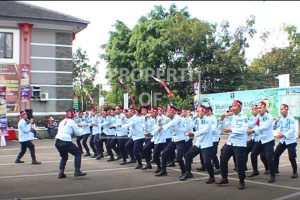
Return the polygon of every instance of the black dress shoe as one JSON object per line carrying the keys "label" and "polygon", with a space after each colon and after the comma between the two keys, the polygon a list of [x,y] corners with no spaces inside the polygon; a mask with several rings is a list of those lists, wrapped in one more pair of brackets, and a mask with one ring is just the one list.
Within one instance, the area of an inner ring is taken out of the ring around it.
{"label": "black dress shoe", "polygon": [[82,171],[78,169],[79,170],[75,170],[74,175],[74,177],[84,176],[88,174],[87,173],[83,173]]}
{"label": "black dress shoe", "polygon": [[193,176],[193,174],[189,172],[186,173],[182,176],[181,176],[179,180],[182,181],[184,181],[188,179],[188,178],[192,178]]}
{"label": "black dress shoe", "polygon": [[121,165],[126,165],[127,163],[128,162],[124,161],[119,164]]}
{"label": "black dress shoe", "polygon": [[66,178],[66,173],[65,175],[63,170],[60,170],[59,174],[58,175],[58,179],[61,179]]}
{"label": "black dress shoe", "polygon": [[290,177],[293,178],[298,178],[298,174],[296,173],[292,173],[294,174]]}
{"label": "black dress shoe", "polygon": [[161,168],[157,168],[155,172],[156,174],[160,172],[161,170]]}
{"label": "black dress shoe", "polygon": [[143,165],[142,164],[138,164],[135,168],[136,169],[142,169],[143,167]]}
{"label": "black dress shoe", "polygon": [[197,171],[206,171],[206,168],[204,167],[199,167],[201,168],[196,168]]}
{"label": "black dress shoe", "polygon": [[181,173],[181,176],[178,178],[181,179],[185,174],[186,173]]}
{"label": "black dress shoe", "polygon": [[86,156],[84,157],[91,156],[91,154],[89,153],[87,153],[83,155]]}
{"label": "black dress shoe", "polygon": [[110,162],[115,160],[112,156],[111,158],[106,161],[109,162]]}
{"label": "black dress shoe", "polygon": [[223,178],[218,182],[215,183],[218,185],[228,184],[228,182],[229,184],[228,179]]}
{"label": "black dress shoe", "polygon": [[254,177],[259,175],[259,172],[257,171],[255,171],[250,175],[246,177]]}
{"label": "black dress shoe", "polygon": [[275,181],[275,174],[273,177],[272,175],[268,182],[269,183],[274,183]]}
{"label": "black dress shoe", "polygon": [[18,159],[14,162],[17,163],[23,163],[25,162]]}
{"label": "black dress shoe", "polygon": [[238,189],[241,190],[245,189],[245,183],[239,183],[239,185]]}
{"label": "black dress shoe", "polygon": [[36,160],[33,160],[32,163],[32,165],[37,165],[42,164],[42,163]]}
{"label": "black dress shoe", "polygon": [[155,174],[155,176],[166,176],[167,174],[167,172],[165,171],[160,171],[160,172]]}
{"label": "black dress shoe", "polygon": [[206,183],[206,184],[210,184],[215,183],[215,178],[209,178],[207,182]]}

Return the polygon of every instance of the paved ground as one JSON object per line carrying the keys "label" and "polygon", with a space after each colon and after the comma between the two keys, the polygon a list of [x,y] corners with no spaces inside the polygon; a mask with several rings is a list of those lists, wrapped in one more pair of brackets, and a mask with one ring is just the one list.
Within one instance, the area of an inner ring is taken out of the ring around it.
{"label": "paved ground", "polygon": [[[138,199],[147,200],[170,199],[174,200],[189,199],[207,199],[238,200],[243,199],[248,200],[284,200],[282,199],[296,200],[300,200],[300,178],[296,179],[290,179],[291,170],[286,151],[280,161],[280,175],[278,175],[274,184],[268,184],[267,181],[269,177],[263,174],[263,168],[260,176],[246,179],[246,189],[242,191],[237,190],[238,182],[237,175],[233,170],[233,163],[231,158],[229,168],[230,176],[228,185],[219,187],[214,184],[210,185],[206,185],[207,174],[193,171],[194,178],[188,181],[182,182],[177,180],[180,174],[178,169],[178,165],[174,168],[168,168],[168,176],[162,177],[154,177],[154,169],[143,171],[134,169],[135,164],[120,166],[118,161],[110,162],[106,162],[107,158],[98,161],[94,159],[83,157],[82,162],[82,171],[87,172],[87,176],[77,178],[73,177],[73,157],[70,155],[66,170],[67,178],[61,180],[57,179],[57,175],[59,162],[59,155],[54,146],[54,140],[48,139],[42,140],[35,140],[37,158],[44,164],[35,166],[31,165],[29,151],[25,155],[23,159],[26,162],[22,164],[15,164],[14,161],[21,145],[16,141],[8,141],[6,147],[0,147],[0,199],[70,199],[74,200],[89,199]],[[199,157],[194,161],[193,168],[199,167]],[[219,149],[227,137],[223,135]],[[248,169],[251,169],[250,163],[248,161]],[[299,154],[299,144],[298,146],[298,156]],[[220,176],[216,176],[218,181]]]}

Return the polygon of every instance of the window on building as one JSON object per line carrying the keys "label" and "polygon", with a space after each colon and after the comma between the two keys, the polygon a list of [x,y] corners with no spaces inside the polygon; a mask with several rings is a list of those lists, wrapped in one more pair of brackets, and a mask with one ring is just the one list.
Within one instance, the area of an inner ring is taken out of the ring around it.
{"label": "window on building", "polygon": [[0,59],[3,58],[13,58],[13,33],[5,32],[0,32]]}

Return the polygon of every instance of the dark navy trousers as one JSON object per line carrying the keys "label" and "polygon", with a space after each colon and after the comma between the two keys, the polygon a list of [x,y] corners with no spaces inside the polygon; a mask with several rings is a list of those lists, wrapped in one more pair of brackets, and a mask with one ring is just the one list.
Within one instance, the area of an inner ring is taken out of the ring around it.
{"label": "dark navy trousers", "polygon": [[151,161],[152,157],[152,149],[154,149],[154,142],[151,142],[151,141],[147,143],[143,146],[142,153],[143,157],[147,163]]}
{"label": "dark navy trousers", "polygon": [[117,138],[119,153],[120,155],[118,156],[122,157],[123,161],[125,162],[127,158],[127,154],[125,149],[125,145],[128,139],[127,140],[127,136],[117,136]]}
{"label": "dark navy trousers", "polygon": [[32,160],[36,160],[35,152],[35,148],[34,144],[30,141],[26,141],[24,142],[20,142],[21,146],[21,149],[18,155],[17,159],[21,159],[23,157],[27,150],[27,147],[30,151],[30,153]]}
{"label": "dark navy trousers", "polygon": [[[213,142],[212,158],[213,164],[214,164],[216,169],[219,169],[220,167],[219,160],[217,154],[218,150],[218,146],[219,142]],[[205,161],[205,158],[204,159]]]}
{"label": "dark navy trousers", "polygon": [[253,168],[253,171],[258,171],[257,162],[257,156],[263,151],[266,157],[267,163],[270,169],[270,173],[272,177],[273,176],[275,175],[274,168],[274,158],[273,160],[274,151],[275,139],[264,144],[261,143],[261,141],[256,142],[253,147],[251,154],[251,160]]}
{"label": "dark navy trousers", "polygon": [[129,155],[132,160],[134,159],[133,149],[134,145],[133,139],[131,138],[126,142],[125,147],[125,148],[127,155]]}
{"label": "dark navy trousers", "polygon": [[296,158],[297,156],[296,151],[297,143],[293,143],[288,145],[287,146],[285,142],[283,143],[279,143],[276,148],[274,154],[274,165],[275,171],[278,171],[279,161],[281,155],[287,148],[288,152],[289,160],[291,164],[293,169],[293,173],[297,173],[297,165]]}
{"label": "dark navy trousers", "polygon": [[59,169],[62,170],[64,170],[68,159],[68,153],[72,154],[75,158],[74,160],[74,164],[75,168],[80,169],[81,165],[81,152],[79,148],[76,145],[69,141],[64,141],[57,139],[55,145],[57,149],[60,154],[61,158]]}
{"label": "dark navy trousers", "polygon": [[[97,154],[97,151],[95,147],[94,140],[94,139],[96,135],[91,135],[91,137],[89,143],[90,146],[94,154]],[[88,137],[85,137],[84,135],[83,140],[83,145],[86,145],[87,147],[86,142],[86,141]]]}
{"label": "dark navy trousers", "polygon": [[135,158],[139,164],[142,164],[142,154],[143,144],[145,140],[144,139],[143,137],[142,139],[138,139],[133,141],[133,153]]}
{"label": "dark navy trousers", "polygon": [[191,167],[194,156],[195,157],[202,152],[204,163],[208,172],[209,175],[212,179],[214,176],[214,170],[211,162],[213,153],[213,146],[211,147],[200,149],[200,148],[196,146],[192,146],[187,152],[185,155],[185,164],[186,170],[187,172],[191,172]]}
{"label": "dark navy trousers", "polygon": [[220,162],[220,166],[222,178],[228,179],[228,161],[230,160],[231,156],[235,155],[236,165],[237,163],[237,168],[239,179],[240,182],[243,183],[246,176],[245,172],[245,168],[246,164],[245,165],[246,159],[246,147],[242,147],[230,145],[225,144],[222,148],[221,151]]}
{"label": "dark navy trousers", "polygon": [[[251,141],[250,139],[247,143],[247,150],[246,165],[247,165],[248,160],[248,156],[251,151],[252,153],[252,150],[255,144],[255,141],[251,139]],[[260,154],[260,158],[263,163],[265,167],[265,170],[269,170],[269,168],[265,155],[264,151],[261,151]],[[251,159],[256,159],[256,164],[257,162],[257,156],[256,158],[254,157]],[[254,169],[253,167],[253,171],[257,170],[259,169]],[[252,168],[253,166],[252,162],[251,160]],[[257,163],[256,166],[257,168]]]}
{"label": "dark navy trousers", "polygon": [[181,170],[181,173],[185,173],[186,172],[185,165],[183,159],[184,156],[186,152],[186,144],[185,140],[180,140],[182,141],[175,142],[171,141],[163,151],[162,154],[162,171],[166,171],[166,167],[168,158],[171,153],[172,153],[176,148],[177,152],[176,158]]}
{"label": "dark navy trousers", "polygon": [[[175,158],[176,154],[174,149],[169,155],[167,162],[170,163],[174,163]],[[168,138],[167,137],[166,142],[165,149],[168,145],[172,140],[172,138]]]}
{"label": "dark navy trousers", "polygon": [[166,147],[166,143],[158,143],[160,144],[155,144],[154,147],[153,155],[153,159],[157,165],[157,168],[160,169],[161,169],[161,162],[160,157],[162,152],[165,148]]}

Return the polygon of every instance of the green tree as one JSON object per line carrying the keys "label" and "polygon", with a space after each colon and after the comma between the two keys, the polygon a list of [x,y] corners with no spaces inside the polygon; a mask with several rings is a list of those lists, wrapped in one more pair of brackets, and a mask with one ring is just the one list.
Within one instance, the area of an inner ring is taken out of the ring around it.
{"label": "green tree", "polygon": [[[201,75],[202,92],[208,93],[237,90],[242,88],[243,84],[242,76],[247,67],[245,60],[245,51],[248,46],[247,39],[255,34],[253,27],[256,19],[252,16],[246,21],[246,25],[238,27],[235,33],[231,34],[228,30],[229,26],[228,22],[221,24],[221,32],[217,32],[217,25],[191,17],[186,8],[179,10],[175,5],[171,5],[168,11],[161,6],[155,6],[148,15],[142,16],[131,31],[123,22],[118,21],[115,25],[115,31],[111,32],[109,40],[107,44],[102,47],[106,50],[102,56],[108,63],[107,67],[114,76],[110,75],[109,79],[112,86],[115,97],[115,103],[120,103],[121,96],[124,91],[118,81],[120,75],[119,70],[126,68],[130,72],[135,71],[135,77],[129,75],[123,77],[125,82],[137,100],[141,92],[160,92],[164,94],[161,103],[168,101],[175,104],[179,101],[178,99],[168,96],[163,88],[149,76],[149,72],[154,72],[154,77],[159,73],[162,80],[168,83],[169,88],[175,91],[175,95],[179,97],[184,103],[188,105],[193,102],[193,98],[191,94],[194,82],[198,81],[199,75]],[[174,76],[170,76],[170,71],[174,72]]]}
{"label": "green tree", "polygon": [[[259,58],[254,59],[249,68],[248,79],[250,80],[249,84],[253,86],[254,89],[263,88],[274,87],[278,87],[278,83],[277,76],[281,74],[290,74],[290,79],[291,85],[299,85],[300,81],[299,77],[300,67],[300,35],[297,31],[296,27],[292,25],[287,25],[284,30],[288,34],[288,38],[289,46],[281,48],[276,47],[271,49],[271,51],[265,53]],[[268,37],[264,37],[264,41],[268,41]]]}
{"label": "green tree", "polygon": [[87,63],[89,60],[86,51],[83,51],[80,47],[73,55],[73,84],[74,94],[80,97],[80,108],[83,110],[87,109],[92,107],[90,99],[88,98],[88,94],[98,94],[93,91],[95,88],[93,85],[93,81],[95,80],[96,72],[96,68],[95,66],[93,67]]}

